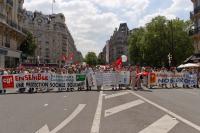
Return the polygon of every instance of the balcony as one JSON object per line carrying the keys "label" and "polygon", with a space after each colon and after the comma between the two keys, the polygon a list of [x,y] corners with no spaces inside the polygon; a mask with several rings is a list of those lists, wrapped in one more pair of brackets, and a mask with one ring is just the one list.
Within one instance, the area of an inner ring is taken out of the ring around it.
{"label": "balcony", "polygon": [[26,30],[20,26],[16,23],[10,20],[7,20],[7,24],[13,28],[25,34],[27,33],[27,30]]}
{"label": "balcony", "polygon": [[190,12],[190,19],[192,20],[194,16],[194,11]]}
{"label": "balcony", "polygon": [[189,36],[192,36],[200,33],[200,27],[196,27],[198,28],[192,29],[189,31]]}
{"label": "balcony", "polygon": [[10,42],[5,42],[5,47],[10,48]]}
{"label": "balcony", "polygon": [[18,14],[24,15],[23,14],[24,10],[20,7],[18,7]]}
{"label": "balcony", "polygon": [[5,20],[6,18],[6,16],[2,13],[0,11],[0,19]]}
{"label": "balcony", "polygon": [[198,13],[199,13],[200,9],[200,6],[198,6],[194,8],[194,15]]}
{"label": "balcony", "polygon": [[13,6],[13,0],[6,0],[7,4],[11,6],[12,8]]}

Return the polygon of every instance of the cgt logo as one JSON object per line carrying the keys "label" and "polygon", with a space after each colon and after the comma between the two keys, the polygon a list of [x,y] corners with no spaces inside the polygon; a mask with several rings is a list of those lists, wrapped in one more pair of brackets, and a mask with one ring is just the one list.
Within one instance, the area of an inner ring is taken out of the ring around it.
{"label": "cgt logo", "polygon": [[4,89],[13,88],[14,88],[14,80],[13,76],[2,76],[2,85]]}

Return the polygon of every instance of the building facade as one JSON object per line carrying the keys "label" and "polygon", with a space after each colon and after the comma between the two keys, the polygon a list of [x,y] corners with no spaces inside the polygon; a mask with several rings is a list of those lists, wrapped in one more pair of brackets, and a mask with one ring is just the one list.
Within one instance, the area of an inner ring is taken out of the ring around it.
{"label": "building facade", "polygon": [[19,50],[21,44],[24,40],[26,36],[26,35],[23,28],[22,29],[23,19],[23,5],[24,1],[22,0],[0,0],[0,67],[7,67],[5,68],[15,67],[20,63],[21,53]]}
{"label": "building facade", "polygon": [[128,43],[129,29],[126,23],[121,23],[118,30],[117,28],[116,28],[112,36],[111,36],[109,41],[107,41],[106,46],[105,46],[103,51],[104,57],[104,58],[108,64],[109,62],[110,64],[114,62],[120,57],[123,55],[126,55],[128,58]]}
{"label": "building facade", "polygon": [[195,54],[196,53],[200,53],[200,0],[191,0],[193,3],[194,10],[191,12],[190,13],[190,17],[193,22],[194,25],[192,30],[190,31],[190,35],[191,35],[194,41]]}
{"label": "building facade", "polygon": [[63,14],[62,13],[58,14],[45,15],[40,12],[34,11],[36,12],[25,11],[24,16],[24,28],[32,33],[36,41],[37,49],[36,47],[35,56],[33,57],[29,57],[28,63],[34,63],[38,62],[42,64],[52,63],[65,65],[65,61],[62,60],[62,56],[64,55],[69,59],[68,57],[71,56],[70,58],[73,59],[67,62],[71,63],[75,62],[79,59],[77,57],[78,53],[72,36],[68,28],[65,23],[65,18]]}
{"label": "building facade", "polygon": [[102,54],[102,58],[103,62],[106,62],[104,63],[109,64],[109,41],[110,40],[106,41],[106,44],[103,49]]}

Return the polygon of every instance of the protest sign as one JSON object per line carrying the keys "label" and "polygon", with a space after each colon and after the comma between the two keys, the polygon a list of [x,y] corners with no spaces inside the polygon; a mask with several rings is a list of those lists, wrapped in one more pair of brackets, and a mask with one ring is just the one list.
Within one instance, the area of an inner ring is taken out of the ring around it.
{"label": "protest sign", "polygon": [[128,71],[121,71],[120,73],[119,71],[118,82],[119,84],[128,85],[130,82],[130,72]]}
{"label": "protest sign", "polygon": [[149,76],[149,85],[160,85],[165,84],[167,85],[176,84],[181,87],[184,85],[193,86],[193,85],[197,85],[197,74],[183,73],[174,73],[166,72],[164,73],[158,72],[154,73],[151,73]]}
{"label": "protest sign", "polygon": [[85,85],[85,82],[86,76],[81,74],[58,74],[40,73],[35,73],[33,74],[21,74],[7,75],[1,76],[1,79],[2,89],[9,90],[24,88],[44,88],[48,89],[55,88],[71,88],[83,86]]}
{"label": "protest sign", "polygon": [[102,86],[103,84],[103,72],[96,72],[95,74],[96,82],[97,87],[98,86]]}
{"label": "protest sign", "polygon": [[103,85],[105,85],[106,87],[106,85],[110,86],[111,85],[115,85],[119,84],[118,81],[118,73],[114,72],[105,72],[107,73],[103,73]]}

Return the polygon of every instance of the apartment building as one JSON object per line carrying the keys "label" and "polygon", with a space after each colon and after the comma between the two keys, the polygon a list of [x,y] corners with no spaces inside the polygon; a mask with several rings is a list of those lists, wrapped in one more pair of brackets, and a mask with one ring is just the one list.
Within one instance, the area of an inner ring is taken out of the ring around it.
{"label": "apartment building", "polygon": [[128,58],[128,43],[129,29],[126,23],[121,23],[118,29],[116,28],[113,34],[110,38],[111,39],[106,42],[106,46],[104,47],[103,52],[104,60],[108,63],[112,64],[114,62],[120,57],[123,55],[126,55]]}
{"label": "apartment building", "polygon": [[23,6],[24,0],[0,0],[0,67],[4,68],[4,67],[8,68],[13,67],[15,67],[20,63],[21,51],[19,51],[19,49],[21,44],[24,40],[26,36],[25,31],[22,27],[23,19],[23,11],[24,13]]}
{"label": "apartment building", "polygon": [[71,63],[76,62],[77,58],[76,59],[78,52],[74,42],[73,38],[66,24],[65,23],[65,17],[62,13],[56,14],[46,15],[41,12],[34,11],[36,12],[25,11],[24,16],[25,16],[24,21],[24,28],[31,32],[35,38],[37,46],[36,52],[34,57],[29,57],[29,62],[27,63],[35,63],[39,60],[40,64],[52,63],[65,65],[65,61],[62,60],[62,55],[64,55],[68,57],[73,54],[73,60],[69,61]]}

